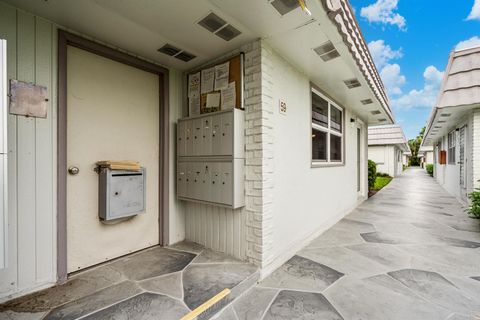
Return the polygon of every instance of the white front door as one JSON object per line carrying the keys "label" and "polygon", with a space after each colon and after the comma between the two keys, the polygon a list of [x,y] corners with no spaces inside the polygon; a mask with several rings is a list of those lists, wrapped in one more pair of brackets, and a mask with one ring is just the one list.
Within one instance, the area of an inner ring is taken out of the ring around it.
{"label": "white front door", "polygon": [[[159,81],[158,76],[77,48],[68,46],[67,56],[67,166],[79,168],[78,175],[67,174],[67,268],[70,273],[159,243],[159,205],[158,201],[159,137]],[[98,217],[98,174],[94,171],[95,163],[100,160],[137,160],[146,170],[146,213],[138,215],[129,220],[113,224],[102,223]]]}

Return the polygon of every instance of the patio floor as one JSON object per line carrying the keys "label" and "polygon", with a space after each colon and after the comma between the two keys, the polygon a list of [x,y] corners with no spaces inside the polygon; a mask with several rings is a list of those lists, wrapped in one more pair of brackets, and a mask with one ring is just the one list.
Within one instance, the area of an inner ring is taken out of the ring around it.
{"label": "patio floor", "polygon": [[169,319],[177,319],[224,288],[233,288],[228,306],[211,318],[216,320],[294,319],[431,320],[465,320],[480,319],[480,221],[468,218],[459,202],[447,193],[421,169],[408,169],[403,175],[395,179],[385,188],[367,201],[299,252],[281,267],[257,285],[258,273],[256,267],[190,243],[183,243],[167,249],[157,247],[126,257],[74,276],[66,284],[0,305],[0,319]]}
{"label": "patio floor", "polygon": [[281,267],[255,287],[248,291],[216,318],[225,320],[286,319],[339,319],[386,320],[390,319],[407,320],[465,320],[480,319],[480,221],[468,218],[457,200],[451,196],[421,169],[408,169],[403,175],[393,180],[389,185],[299,252]]}
{"label": "patio floor", "polygon": [[[10,301],[0,306],[0,320],[73,319],[140,319],[144,320],[157,319],[178,319],[215,295],[225,288],[231,289],[231,293],[226,299],[225,303],[231,301],[258,282],[259,273],[256,267],[233,258],[204,248],[193,243],[184,242],[167,248],[154,247],[135,254],[124,257],[73,276],[65,284]],[[201,319],[208,319],[222,308],[214,308]]]}

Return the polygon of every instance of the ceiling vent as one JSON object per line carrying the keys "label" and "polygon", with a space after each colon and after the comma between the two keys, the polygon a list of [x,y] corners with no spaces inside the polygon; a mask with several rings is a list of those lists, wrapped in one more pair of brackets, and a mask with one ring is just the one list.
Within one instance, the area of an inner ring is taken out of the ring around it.
{"label": "ceiling vent", "polygon": [[360,82],[356,79],[350,79],[348,80],[344,80],[345,85],[350,89],[354,88],[359,87],[361,86]]}
{"label": "ceiling vent", "polygon": [[376,115],[381,114],[381,111],[377,110],[373,110],[375,111],[371,111],[372,116],[373,115]]}
{"label": "ceiling vent", "polygon": [[228,25],[221,29],[217,32],[215,34],[221,38],[227,41],[229,41],[241,34],[242,33],[231,25],[229,23]]}
{"label": "ceiling vent", "polygon": [[171,56],[183,61],[187,62],[195,58],[196,56],[190,53],[178,48],[171,45],[167,43],[159,49],[158,48],[158,52],[160,52],[169,56]]}
{"label": "ceiling vent", "polygon": [[371,99],[363,99],[365,100],[361,100],[361,103],[364,105],[372,104],[373,102],[373,100]]}
{"label": "ceiling vent", "polygon": [[437,123],[446,123],[446,121],[444,120],[441,120],[437,121]]}
{"label": "ceiling vent", "polygon": [[377,120],[380,122],[385,122],[388,120],[384,118],[381,118]]}
{"label": "ceiling vent", "polygon": [[159,49],[158,48],[158,52],[160,52],[170,56],[174,56],[181,52],[182,50],[175,47],[167,43]]}
{"label": "ceiling vent", "polygon": [[434,126],[435,129],[439,129],[443,127],[440,126]]}
{"label": "ceiling vent", "polygon": [[212,12],[213,13],[210,13],[204,18],[198,22],[199,25],[203,27],[209,31],[213,33],[217,31],[221,28],[225,26],[227,24],[226,21],[221,18],[217,15]]}
{"label": "ceiling vent", "polygon": [[439,116],[444,117],[448,117],[452,115],[449,113],[444,113]]}
{"label": "ceiling vent", "polygon": [[340,56],[340,55],[333,45],[330,41],[327,41],[327,42],[313,49],[322,59],[324,62],[328,61]]}
{"label": "ceiling vent", "polygon": [[198,24],[226,41],[229,41],[241,34],[241,32],[230,24],[227,24],[227,22],[211,11],[205,18],[204,18],[199,21]]}
{"label": "ceiling vent", "polygon": [[183,51],[174,57],[185,62],[187,62],[195,58],[196,56],[192,54],[185,51]]}
{"label": "ceiling vent", "polygon": [[297,0],[273,0],[275,1],[271,2],[272,6],[278,11],[280,15],[284,15],[294,10],[299,7],[300,7],[299,1]]}

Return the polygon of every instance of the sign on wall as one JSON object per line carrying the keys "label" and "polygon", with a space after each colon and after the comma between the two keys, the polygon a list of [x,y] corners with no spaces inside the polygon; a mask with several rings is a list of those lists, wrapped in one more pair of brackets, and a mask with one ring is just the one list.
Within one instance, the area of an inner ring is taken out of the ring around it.
{"label": "sign on wall", "polygon": [[10,113],[12,114],[21,115],[29,117],[47,118],[47,87],[12,79],[10,82]]}
{"label": "sign on wall", "polygon": [[281,99],[279,101],[279,113],[285,115],[286,115],[287,111],[287,105],[285,101]]}

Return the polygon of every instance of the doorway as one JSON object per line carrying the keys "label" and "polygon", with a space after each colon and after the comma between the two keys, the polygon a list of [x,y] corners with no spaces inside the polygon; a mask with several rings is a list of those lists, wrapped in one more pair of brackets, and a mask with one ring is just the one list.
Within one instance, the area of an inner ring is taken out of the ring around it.
{"label": "doorway", "polygon": [[364,124],[358,120],[358,123],[356,129],[356,155],[357,153],[356,161],[357,183],[357,193],[359,197],[363,197],[366,195],[365,190],[366,169],[365,156],[364,136],[363,132]]}
{"label": "doorway", "polygon": [[[168,209],[168,117],[167,70],[163,68],[63,31],[59,31],[58,158],[58,240],[58,277],[60,281],[65,280],[68,273],[82,269],[150,246],[167,244]],[[98,217],[98,174],[94,171],[96,162],[100,160],[138,160],[146,170],[146,211],[130,219],[104,223]],[[79,170],[67,170],[74,167]]]}

